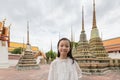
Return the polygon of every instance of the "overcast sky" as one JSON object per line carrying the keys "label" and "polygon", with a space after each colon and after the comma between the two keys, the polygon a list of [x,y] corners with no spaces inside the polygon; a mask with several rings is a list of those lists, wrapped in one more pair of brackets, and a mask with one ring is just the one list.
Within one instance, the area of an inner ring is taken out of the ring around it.
{"label": "overcast sky", "polygon": [[[26,43],[27,41],[26,42],[27,21],[29,21],[30,39],[30,44],[33,46],[38,46],[41,51],[45,52],[49,51],[51,46],[51,42],[52,42],[53,50],[57,51],[56,50],[56,46],[59,39],[59,38],[66,37],[70,39],[71,35],[71,27],[72,25],[73,36],[74,34],[74,39],[77,43],[79,41],[79,37],[81,32],[81,28],[82,4],[84,7],[85,29],[88,41],[90,38],[91,30],[92,26],[92,22],[93,12],[92,14],[93,8],[93,0],[0,0],[0,21],[2,21],[5,17],[6,19],[6,24],[4,25],[9,26],[11,23],[11,33],[10,38],[11,36],[11,41],[16,42]],[[100,37],[104,40],[117,37],[120,37],[120,0],[96,0],[96,14],[97,26],[99,31]],[[60,36],[59,34],[60,32]]]}

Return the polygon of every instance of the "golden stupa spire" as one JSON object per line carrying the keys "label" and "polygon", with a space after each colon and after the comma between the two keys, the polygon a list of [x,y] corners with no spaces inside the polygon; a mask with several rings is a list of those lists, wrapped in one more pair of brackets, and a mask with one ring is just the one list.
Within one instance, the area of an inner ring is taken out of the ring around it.
{"label": "golden stupa spire", "polygon": [[27,43],[29,46],[29,21],[27,21]]}
{"label": "golden stupa spire", "polygon": [[95,28],[97,28],[96,21],[96,17],[95,4],[95,0],[93,0],[93,24],[92,29]]}

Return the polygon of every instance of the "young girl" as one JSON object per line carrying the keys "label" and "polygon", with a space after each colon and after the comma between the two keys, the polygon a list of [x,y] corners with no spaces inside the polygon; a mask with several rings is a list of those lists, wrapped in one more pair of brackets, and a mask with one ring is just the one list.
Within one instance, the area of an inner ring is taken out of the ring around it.
{"label": "young girl", "polygon": [[48,77],[48,80],[79,80],[77,79],[81,78],[82,74],[81,69],[80,70],[79,66],[72,56],[71,50],[72,50],[71,44],[69,39],[65,38],[61,38],[63,39],[60,39],[57,45],[58,53],[58,58],[56,59],[51,63]]}

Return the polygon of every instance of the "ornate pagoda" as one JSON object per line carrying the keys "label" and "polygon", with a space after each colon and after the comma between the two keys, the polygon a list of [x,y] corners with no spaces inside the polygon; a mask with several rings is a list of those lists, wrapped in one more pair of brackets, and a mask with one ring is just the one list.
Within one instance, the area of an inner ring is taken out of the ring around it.
{"label": "ornate pagoda", "polygon": [[95,4],[95,0],[93,0],[93,23],[91,33],[90,42],[89,40],[90,49],[90,53],[92,53],[95,57],[99,58],[103,58],[108,57],[108,55],[103,45],[102,39],[99,37],[99,32],[97,28],[96,21],[96,17]]}
{"label": "ornate pagoda", "polygon": [[93,56],[89,53],[89,46],[86,36],[84,28],[84,11],[82,6],[82,30],[80,35],[80,39],[77,46],[76,53],[77,54],[73,55],[76,59],[77,57],[80,58],[86,58],[87,57],[88,58]]}
{"label": "ornate pagoda", "polygon": [[31,46],[29,43],[29,26],[27,22],[27,46],[25,51],[23,53],[25,54],[22,54],[21,58],[19,60],[17,66],[16,64],[16,69],[21,70],[25,70],[36,69],[40,69],[39,64],[37,64],[36,59],[35,60],[34,55],[32,51]]}

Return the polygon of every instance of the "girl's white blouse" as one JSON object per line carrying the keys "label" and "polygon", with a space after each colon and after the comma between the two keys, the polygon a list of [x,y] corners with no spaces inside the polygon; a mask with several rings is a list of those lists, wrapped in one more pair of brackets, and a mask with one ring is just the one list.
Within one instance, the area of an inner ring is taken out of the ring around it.
{"label": "girl's white blouse", "polygon": [[73,59],[68,58],[66,59],[62,59],[58,58],[56,59],[51,63],[48,77],[48,80],[77,80],[82,77],[82,73],[80,68],[76,61],[74,61],[74,64],[72,60]]}

